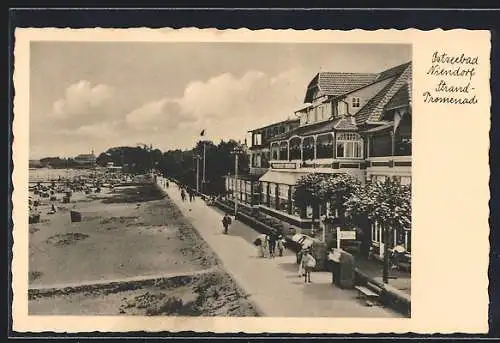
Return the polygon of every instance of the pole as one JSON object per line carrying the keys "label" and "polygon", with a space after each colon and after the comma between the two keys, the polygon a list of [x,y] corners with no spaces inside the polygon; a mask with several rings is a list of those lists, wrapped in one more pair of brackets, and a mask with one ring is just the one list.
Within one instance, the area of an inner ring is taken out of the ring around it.
{"label": "pole", "polygon": [[235,218],[236,218],[238,207],[238,195],[239,197],[238,190],[238,152],[236,152],[235,155],[235,191],[236,195],[235,200]]}
{"label": "pole", "polygon": [[202,192],[205,192],[206,174],[206,143],[204,140],[203,147],[203,173],[202,188]]}
{"label": "pole", "polygon": [[339,249],[340,251],[341,245],[341,232],[340,227],[337,227],[336,230],[337,249]]}
{"label": "pole", "polygon": [[[324,220],[323,219],[322,227],[322,242],[325,243],[326,243],[326,224]],[[324,219],[326,219],[326,215],[325,217]],[[321,211],[320,212],[321,214]]]}
{"label": "pole", "polygon": [[384,238],[383,236],[384,245],[384,255],[383,259],[384,261],[383,272],[383,283],[388,284],[389,274],[389,233],[388,226],[384,224],[383,229]]}
{"label": "pole", "polygon": [[199,189],[199,160],[200,160],[199,156],[196,156],[197,165],[196,170],[196,190],[198,194],[200,190]]}

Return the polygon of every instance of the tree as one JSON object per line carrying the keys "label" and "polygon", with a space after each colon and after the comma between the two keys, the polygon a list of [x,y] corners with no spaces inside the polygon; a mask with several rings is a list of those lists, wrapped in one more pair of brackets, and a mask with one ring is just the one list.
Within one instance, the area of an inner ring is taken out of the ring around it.
{"label": "tree", "polygon": [[313,221],[316,213],[317,204],[323,196],[322,189],[325,179],[325,175],[318,173],[311,173],[306,175],[305,175],[298,179],[296,184],[294,193],[293,195],[295,204],[301,209],[304,215],[307,206],[312,206],[313,210]]}
{"label": "tree", "polygon": [[384,266],[383,277],[384,283],[388,283],[389,259],[389,239],[396,230],[403,229],[411,227],[411,187],[403,185],[393,179],[387,178],[385,182],[377,182],[371,183],[363,187],[358,188],[345,203],[346,211],[349,217],[353,217],[366,216],[372,223],[376,222],[383,228],[384,248]]}
{"label": "tree", "polygon": [[337,210],[338,216],[341,223],[345,225],[345,202],[350,198],[352,194],[356,193],[361,185],[358,179],[346,173],[340,173],[338,174],[331,174],[324,178],[320,184],[320,197],[325,203],[329,202],[332,209]]}

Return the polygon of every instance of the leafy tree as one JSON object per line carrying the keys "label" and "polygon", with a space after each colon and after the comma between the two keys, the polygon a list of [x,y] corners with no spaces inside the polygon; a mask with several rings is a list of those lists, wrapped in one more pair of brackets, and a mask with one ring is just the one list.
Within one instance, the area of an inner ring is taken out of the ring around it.
{"label": "leafy tree", "polygon": [[345,203],[347,214],[351,217],[359,217],[366,216],[372,223],[376,222],[383,228],[384,246],[384,267],[383,278],[385,283],[388,283],[389,254],[389,238],[392,237],[394,231],[411,227],[411,187],[403,185],[393,179],[387,178],[385,182],[374,182],[369,184],[362,188],[358,188]]}

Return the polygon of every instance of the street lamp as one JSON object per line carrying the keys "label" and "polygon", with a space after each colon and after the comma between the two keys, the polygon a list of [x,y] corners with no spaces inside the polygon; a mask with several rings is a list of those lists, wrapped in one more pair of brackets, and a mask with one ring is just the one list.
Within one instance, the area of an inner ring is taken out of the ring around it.
{"label": "street lamp", "polygon": [[199,193],[199,162],[201,158],[202,157],[198,154],[197,153],[194,157],[194,158],[196,161],[196,192]]}
{"label": "street lamp", "polygon": [[238,145],[236,145],[231,153],[235,155],[235,191],[236,195],[234,203],[235,207],[234,210],[234,215],[236,219],[236,217],[238,209],[238,159],[239,155],[243,153],[242,148]]}

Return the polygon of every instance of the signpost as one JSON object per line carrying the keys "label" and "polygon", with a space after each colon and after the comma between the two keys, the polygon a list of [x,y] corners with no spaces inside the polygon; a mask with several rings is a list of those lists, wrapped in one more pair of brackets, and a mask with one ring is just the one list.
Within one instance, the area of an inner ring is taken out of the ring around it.
{"label": "signpost", "polygon": [[356,231],[352,230],[346,231],[341,231],[341,228],[337,226],[336,231],[337,245],[337,249],[340,249],[340,246],[341,240],[355,240],[356,238]]}

